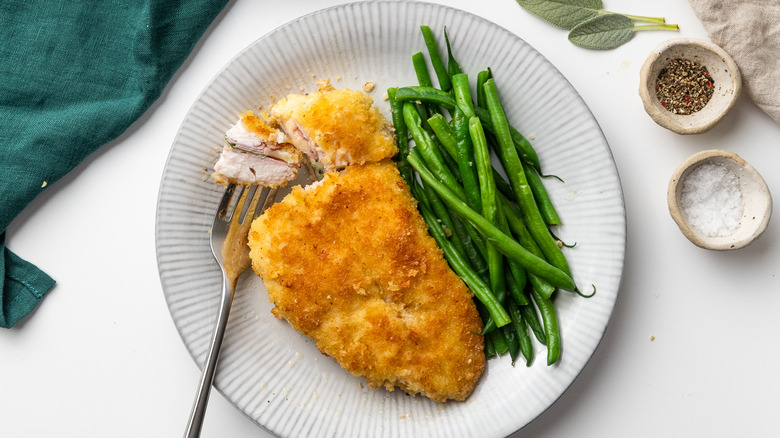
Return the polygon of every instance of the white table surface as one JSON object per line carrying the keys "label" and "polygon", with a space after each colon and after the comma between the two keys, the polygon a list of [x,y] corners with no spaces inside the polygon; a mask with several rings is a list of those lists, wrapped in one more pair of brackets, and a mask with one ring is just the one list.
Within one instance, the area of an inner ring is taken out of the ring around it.
{"label": "white table surface", "polygon": [[[780,194],[780,127],[743,95],[730,115],[710,132],[696,136],[679,136],[656,125],[645,113],[637,92],[640,66],[650,51],[661,42],[674,37],[708,38],[686,0],[662,0],[641,3],[629,0],[605,0],[608,10],[659,17],[680,25],[680,32],[643,32],[615,51],[586,51],[569,43],[564,32],[527,13],[512,0],[451,0],[442,2],[482,16],[521,36],[557,66],[588,103],[610,143],[623,184],[628,222],[627,255],[621,291],[606,335],[582,374],[551,408],[514,436],[539,438],[577,436],[624,437],[686,436],[703,437],[766,436],[776,432],[780,389],[778,340],[780,300],[780,225],[771,222],[768,231],[750,247],[732,252],[712,252],[695,247],[683,237],[667,211],[666,188],[674,169],[689,155],[708,148],[724,148],[738,153],[762,173],[772,191]],[[231,2],[213,24],[156,103],[130,129],[36,199],[8,228],[8,247],[48,272],[58,283],[34,313],[11,330],[0,330],[0,437],[181,437],[200,373],[181,342],[163,298],[154,252],[154,222],[158,185],[169,148],[188,108],[217,70],[246,45],[289,20],[342,1],[302,0],[282,2],[240,0]],[[215,391],[202,434],[206,437],[267,437],[264,432]]]}

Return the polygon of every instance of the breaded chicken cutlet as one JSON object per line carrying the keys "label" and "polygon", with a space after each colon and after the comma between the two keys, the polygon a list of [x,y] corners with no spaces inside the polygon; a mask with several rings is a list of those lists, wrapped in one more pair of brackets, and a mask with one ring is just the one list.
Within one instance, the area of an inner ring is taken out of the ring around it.
{"label": "breaded chicken cutlet", "polygon": [[326,171],[339,169],[352,164],[361,164],[378,161],[393,156],[397,150],[394,138],[392,125],[384,118],[374,105],[371,97],[362,92],[348,89],[335,89],[326,81],[320,81],[320,89],[307,94],[290,94],[271,107],[270,112],[293,144],[313,161],[319,161]]}
{"label": "breaded chicken cutlet", "polygon": [[285,134],[275,127],[276,122],[267,115],[257,116],[250,110],[240,116],[239,120],[225,133],[225,144],[219,158],[214,167],[213,179],[220,184],[232,183],[242,185],[256,185],[272,187],[282,186],[295,178],[303,158],[302,154],[291,144]]}
{"label": "breaded chicken cutlet", "polygon": [[313,339],[321,352],[331,357],[354,375],[364,377],[371,387],[383,386],[391,391],[397,386],[411,394],[421,394],[436,401],[463,400],[471,393],[485,366],[481,321],[470,291],[449,267],[416,208],[416,202],[392,161],[350,166],[344,171],[327,173],[322,181],[305,188],[297,187],[282,201],[271,207],[252,224],[249,239],[254,270],[261,276],[274,305],[273,314],[285,319],[296,329]]}

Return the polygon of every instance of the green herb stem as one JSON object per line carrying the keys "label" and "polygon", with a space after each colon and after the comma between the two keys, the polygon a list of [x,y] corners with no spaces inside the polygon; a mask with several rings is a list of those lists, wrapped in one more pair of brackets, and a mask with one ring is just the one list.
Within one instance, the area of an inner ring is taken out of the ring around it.
{"label": "green herb stem", "polygon": [[[640,16],[628,14],[619,14],[625,16],[632,20],[632,21],[650,23],[654,23],[661,24],[666,23],[665,17],[654,17]],[[602,15],[609,14],[615,14],[617,13],[609,11],[601,10],[597,12]]]}
{"label": "green herb stem", "polygon": [[680,27],[676,24],[656,24],[654,25],[635,25],[633,29],[636,33],[636,31],[678,31]]}

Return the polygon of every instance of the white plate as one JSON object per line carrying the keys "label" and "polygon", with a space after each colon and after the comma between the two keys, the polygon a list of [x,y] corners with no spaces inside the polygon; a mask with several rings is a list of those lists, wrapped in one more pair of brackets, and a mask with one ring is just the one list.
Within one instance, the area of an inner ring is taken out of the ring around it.
{"label": "white plate", "polygon": [[405,2],[366,2],[338,6],[296,19],[256,41],[235,57],[204,90],[187,115],[174,142],[161,183],[156,222],[157,259],[164,293],[173,319],[188,350],[199,365],[203,363],[216,314],[221,277],[208,249],[208,229],[223,189],[208,179],[225,131],[241,111],[267,106],[288,93],[316,89],[315,78],[330,78],[336,87],[360,88],[367,80],[376,82],[373,98],[387,116],[389,107],[382,97],[386,88],[416,83],[410,55],[425,49],[418,25],[428,24],[444,43],[440,32],[446,24],[458,62],[474,77],[478,71],[491,66],[512,124],[534,139],[545,172],[561,176],[565,183],[548,180],[548,187],[565,225],[556,229],[563,241],[577,241],[576,248],[566,250],[576,281],[586,291],[595,283],[599,292],[589,300],[561,292],[556,300],[564,344],[562,361],[554,367],[545,366],[545,350],[538,345],[534,365],[512,367],[508,358],[490,360],[485,373],[468,401],[442,404],[381,389],[372,389],[317,351],[313,342],[270,314],[271,305],[260,280],[250,272],[242,278],[233,307],[215,385],[234,405],[264,428],[279,436],[500,437],[514,433],[543,412],[566,390],[587,363],[603,335],[617,297],[625,253],[625,213],[620,182],[608,144],[587,106],[566,80],[541,54],[515,35],[483,19],[455,9],[432,4]]}

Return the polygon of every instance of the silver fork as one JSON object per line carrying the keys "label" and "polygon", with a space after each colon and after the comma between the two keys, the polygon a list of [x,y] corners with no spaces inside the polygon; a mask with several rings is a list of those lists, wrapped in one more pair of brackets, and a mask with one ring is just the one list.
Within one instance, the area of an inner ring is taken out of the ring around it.
{"label": "silver fork", "polygon": [[[242,206],[240,201],[246,187],[229,184],[216,211],[210,235],[210,243],[214,258],[219,265],[223,279],[218,316],[203,370],[202,375],[185,434],[185,438],[194,438],[200,435],[222,343],[231,307],[237,279],[241,272],[233,269],[226,269],[226,261],[223,256],[223,248],[232,224],[243,225],[248,217],[252,218],[257,216],[273,204],[277,189],[262,188],[257,203],[253,202],[257,192],[258,186],[249,186]],[[234,217],[237,212],[238,216],[234,222]]]}

